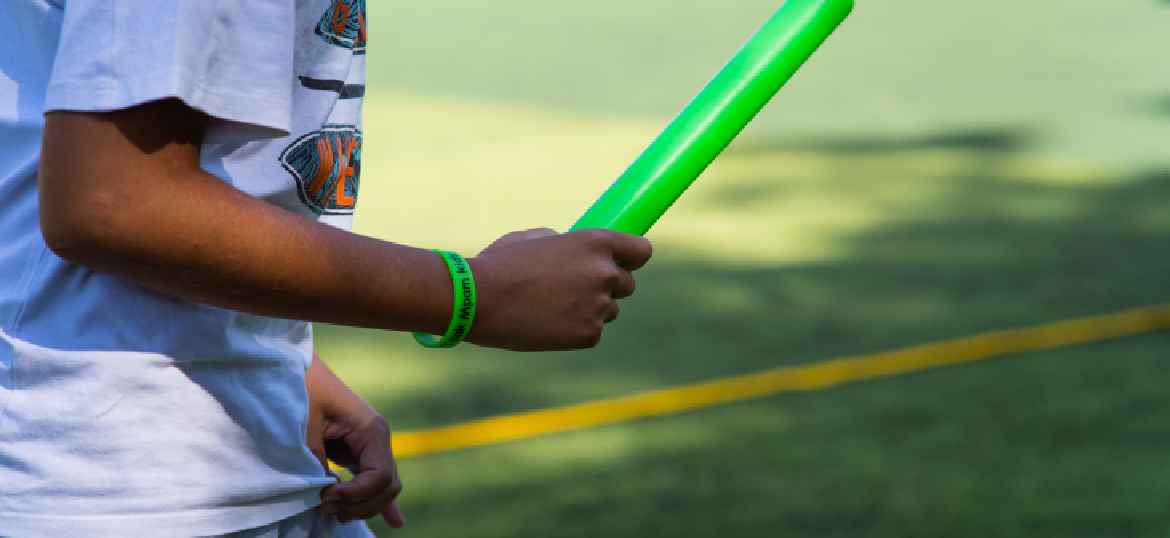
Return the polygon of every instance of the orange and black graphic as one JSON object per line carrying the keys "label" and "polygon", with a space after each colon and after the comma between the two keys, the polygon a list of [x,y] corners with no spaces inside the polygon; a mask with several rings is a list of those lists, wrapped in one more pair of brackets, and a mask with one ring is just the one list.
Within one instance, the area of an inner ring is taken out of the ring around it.
{"label": "orange and black graphic", "polygon": [[299,138],[279,155],[281,164],[297,180],[299,197],[311,210],[320,215],[337,215],[352,214],[355,208],[360,179],[362,132],[352,125],[327,124],[319,131],[315,131]]}
{"label": "orange and black graphic", "polygon": [[332,0],[332,5],[325,13],[314,31],[327,42],[331,44],[352,50],[356,54],[364,54],[366,50],[367,36],[366,11],[366,0]]}

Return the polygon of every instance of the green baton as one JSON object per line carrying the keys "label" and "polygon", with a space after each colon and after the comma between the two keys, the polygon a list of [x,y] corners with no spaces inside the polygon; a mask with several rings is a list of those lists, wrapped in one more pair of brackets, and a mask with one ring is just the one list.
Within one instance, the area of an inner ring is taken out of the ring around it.
{"label": "green baton", "polygon": [[714,160],[738,135],[852,11],[853,0],[786,0],[780,8],[719,73],[601,197],[574,226],[572,230],[602,228],[637,235],[645,234]]}

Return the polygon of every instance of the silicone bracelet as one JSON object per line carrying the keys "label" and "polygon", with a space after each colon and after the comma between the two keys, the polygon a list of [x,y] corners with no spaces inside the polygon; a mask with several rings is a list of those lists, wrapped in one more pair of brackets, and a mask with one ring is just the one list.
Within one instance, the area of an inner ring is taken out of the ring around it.
{"label": "silicone bracelet", "polygon": [[470,331],[475,318],[477,301],[477,294],[474,278],[469,264],[463,257],[456,253],[437,249],[433,251],[444,260],[451,274],[453,286],[453,312],[451,321],[444,335],[439,339],[432,335],[423,333],[414,333],[415,340],[424,347],[434,349],[443,349],[452,348],[460,344],[466,337]]}

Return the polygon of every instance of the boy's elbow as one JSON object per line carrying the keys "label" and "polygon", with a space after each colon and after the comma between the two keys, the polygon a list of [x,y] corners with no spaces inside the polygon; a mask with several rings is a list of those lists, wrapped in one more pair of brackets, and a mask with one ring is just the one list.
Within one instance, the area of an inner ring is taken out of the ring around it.
{"label": "boy's elbow", "polygon": [[174,203],[176,175],[199,170],[199,140],[202,133],[202,116],[188,117],[192,113],[179,102],[165,101],[108,113],[51,112],[46,115],[38,173],[41,230],[46,246],[66,261],[114,272],[143,263],[153,263],[158,253],[173,246],[165,226],[177,223],[162,207]]}
{"label": "boy's elbow", "polygon": [[40,203],[40,226],[46,246],[58,256],[67,261],[83,265],[90,265],[99,260],[108,259],[116,247],[114,239],[114,216],[108,204],[101,200],[101,196],[78,193],[70,195],[42,191]]}
{"label": "boy's elbow", "polygon": [[100,244],[85,229],[68,222],[62,222],[63,219],[42,217],[41,222],[42,233],[46,246],[59,257],[67,261],[80,264],[84,264],[96,255]]}

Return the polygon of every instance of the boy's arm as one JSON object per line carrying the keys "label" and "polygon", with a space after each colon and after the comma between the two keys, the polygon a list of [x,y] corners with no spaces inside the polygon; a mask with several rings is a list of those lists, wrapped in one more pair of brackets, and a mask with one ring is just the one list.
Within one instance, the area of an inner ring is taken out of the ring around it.
{"label": "boy's arm", "polygon": [[[248,196],[199,168],[199,151],[207,117],[176,100],[164,100],[110,113],[53,112],[47,115],[40,175],[41,221],[47,245],[64,258],[184,299],[256,314],[372,328],[442,333],[452,312],[451,279],[441,259],[429,251],[384,242],[332,228]],[[606,232],[592,231],[503,244],[471,260],[480,290],[481,311],[470,338],[472,342],[521,350],[566,349],[593,346],[600,337],[604,323],[617,316],[617,299],[633,294],[632,270],[642,266],[650,257],[650,244],[641,238]]]}
{"label": "boy's arm", "polygon": [[330,459],[354,473],[353,479],[324,489],[321,494],[323,512],[337,515],[342,521],[367,518],[382,514],[386,522],[397,529],[405,524],[405,519],[396,502],[402,486],[390,443],[391,437],[388,423],[381,415],[345,385],[319,356],[315,355],[305,378],[310,405],[307,433],[307,444],[325,467]]}
{"label": "boy's arm", "polygon": [[[144,285],[189,300],[259,314],[370,327],[392,327],[405,330],[441,331],[450,318],[449,278],[441,261],[428,251],[383,243],[319,224],[249,196],[201,170],[198,157],[206,117],[176,101],[164,101],[107,114],[50,113],[47,118],[40,175],[42,228],[48,245],[66,259],[140,282]],[[388,303],[403,305],[395,310],[387,308]]]}

